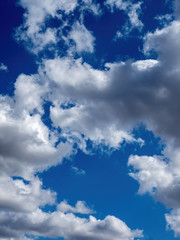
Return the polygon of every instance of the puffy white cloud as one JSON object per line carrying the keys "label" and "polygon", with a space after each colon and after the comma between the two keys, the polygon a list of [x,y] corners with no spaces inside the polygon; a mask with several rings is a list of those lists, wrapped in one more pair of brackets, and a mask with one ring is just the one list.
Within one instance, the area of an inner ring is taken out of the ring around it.
{"label": "puffy white cloud", "polygon": [[[31,116],[29,112],[25,111],[20,113],[16,111],[16,103],[12,102],[14,101],[8,97],[1,96],[0,99],[0,130],[1,132],[0,137],[1,141],[0,146],[0,170],[1,174],[5,173],[11,176],[21,176],[27,179],[31,178],[33,173],[37,171],[41,171],[48,167],[56,164],[62,162],[62,158],[71,152],[71,144],[67,143],[60,143],[56,148],[54,145],[57,139],[53,132],[50,132],[48,128],[42,123],[40,114],[35,114]],[[22,101],[24,100],[25,106],[28,104],[22,97]],[[20,109],[20,104],[18,111],[23,109]]]}
{"label": "puffy white cloud", "polygon": [[22,41],[26,43],[25,46],[26,44],[27,49],[35,54],[37,54],[43,50],[47,47],[51,47],[51,49],[53,49],[52,46],[56,44],[58,40],[57,35],[57,30],[55,29],[47,28],[45,32],[40,32],[29,34],[27,36],[27,32],[24,32],[22,28],[23,27],[19,27],[16,32],[16,34],[15,36],[17,40],[21,42]]}
{"label": "puffy white cloud", "polygon": [[[89,64],[85,63],[82,63],[82,59],[79,59],[75,60],[72,58],[67,57],[61,58],[58,58],[60,57],[50,60],[45,60],[44,62],[44,66],[42,69],[46,74],[50,81],[52,81],[56,83],[60,89],[63,88],[64,94],[68,94],[72,87],[72,93],[79,90],[77,89],[81,87],[84,88],[82,89],[87,91],[86,88],[91,92],[97,88],[100,90],[104,87],[106,86],[108,79],[106,75],[103,71],[97,70],[92,68]],[[79,91],[83,91],[80,88]]]}
{"label": "puffy white cloud", "polygon": [[83,201],[78,201],[75,206],[76,207],[71,207],[73,206],[69,205],[65,200],[63,201],[59,204],[57,208],[60,212],[67,213],[74,213],[89,214],[93,213],[93,211],[88,207],[87,207],[85,202]]}
{"label": "puffy white cloud", "polygon": [[[76,0],[72,0],[68,1],[62,0],[48,1],[50,0],[41,1],[43,0],[38,1],[38,5],[34,0],[30,2],[26,0],[20,0],[19,3],[25,10],[24,17],[24,21],[22,25],[17,28],[15,36],[16,40],[20,42],[24,42],[27,49],[35,54],[37,54],[45,49],[49,49],[50,51],[55,53],[58,41],[62,40],[65,45],[71,45],[69,41],[70,39],[74,41],[76,47],[68,51],[71,52],[76,50],[79,53],[83,51],[92,53],[94,48],[94,38],[92,34],[87,30],[83,23],[81,24],[74,19],[74,24],[70,23],[68,19],[69,15],[73,13],[75,9],[79,9],[81,17],[80,16],[81,23],[83,19],[85,12],[88,11],[93,14],[96,15],[102,14],[99,5],[91,1],[93,0],[84,0],[80,2]],[[53,19],[59,20],[59,26],[54,27],[50,25],[47,28],[46,23]],[[68,37],[63,35],[64,27],[67,32],[67,26],[71,29],[69,32]],[[62,16],[66,16],[67,19],[62,22]]]}
{"label": "puffy white cloud", "polygon": [[[69,117],[64,114],[73,109],[68,107],[68,102],[74,99],[76,104],[74,110],[77,106],[77,102],[85,110],[85,103],[88,103],[86,94],[82,103],[83,95],[82,91],[78,95],[77,90],[80,86],[87,92],[101,91],[106,87],[108,79],[105,73],[94,69],[87,64],[83,64],[79,59],[72,64],[72,60],[68,58],[60,59],[59,58],[51,61],[45,61],[45,66],[39,69],[38,74],[30,76],[20,75],[15,84],[15,92],[13,97],[1,96],[0,100],[0,151],[0,170],[1,174],[0,185],[0,237],[7,239],[25,239],[24,235],[27,234],[48,237],[63,237],[66,239],[97,239],[102,240],[109,239],[124,239],[131,240],[138,236],[141,237],[141,231],[133,231],[122,221],[112,216],[108,216],[103,220],[98,220],[91,216],[89,220],[83,218],[79,218],[72,214],[66,214],[62,213],[62,204],[58,205],[61,211],[58,210],[52,213],[43,212],[39,207],[43,207],[47,204],[54,204],[56,199],[56,194],[49,190],[43,189],[42,183],[38,178],[34,178],[35,173],[62,162],[62,158],[71,154],[74,141],[71,143],[68,137],[66,143],[60,143],[56,146],[57,141],[60,136],[75,136],[81,140],[82,134],[86,134],[86,138],[92,138],[92,140],[101,142],[105,139],[110,146],[117,147],[124,139],[135,140],[125,132],[119,131],[110,124],[101,126],[97,117],[96,122],[95,136],[88,129],[89,117],[91,113],[91,103],[87,112],[82,121],[75,112],[69,112]],[[57,119],[57,126],[62,127],[62,135],[50,130],[42,121],[42,116],[44,112],[42,104],[49,99],[54,105],[51,110],[51,116],[54,108],[57,109],[57,115],[62,108],[62,114],[58,115],[59,122]],[[75,207],[68,205],[65,211],[84,213],[90,214],[90,210],[85,206],[83,202],[78,202]],[[79,125],[72,127],[72,123],[79,120],[85,123],[82,129]],[[22,179],[13,179],[12,176],[19,176],[31,182],[26,182]],[[67,102],[67,108],[59,107],[63,104]],[[92,101],[92,109],[98,110]],[[105,131],[108,125],[109,132]],[[90,103],[92,95],[89,94]],[[83,147],[83,142],[78,145]],[[72,228],[70,232],[69,228],[70,224]],[[70,97],[71,89],[73,94]],[[68,69],[69,75],[66,74]]]}
{"label": "puffy white cloud", "polygon": [[128,16],[132,26],[133,28],[137,27],[136,28],[142,29],[143,25],[144,24],[140,21],[139,16],[140,11],[141,13],[141,2],[137,2],[139,3],[133,4],[130,6],[130,10],[128,12]]}
{"label": "puffy white cloud", "polygon": [[161,188],[163,189],[168,187],[172,185],[173,179],[173,175],[169,169],[169,167],[166,163],[159,159],[155,155],[154,157],[142,156],[131,156],[129,159],[128,164],[133,166],[133,167],[135,171],[130,173],[130,176],[136,179],[139,183],[140,184],[139,193],[144,194],[142,193],[150,192],[152,195],[156,190],[157,189]]}
{"label": "puffy white cloud", "polygon": [[61,10],[68,14],[69,12],[74,10],[77,5],[77,0],[69,0],[68,2],[64,0],[38,0],[38,4],[36,0],[29,1],[27,0],[20,0],[19,3],[26,11],[25,16],[26,19],[25,26],[29,28],[27,30],[28,34],[39,32],[39,28],[45,21],[49,16],[53,17],[58,16],[57,10]]}
{"label": "puffy white cloud", "polygon": [[152,69],[150,68],[156,67],[154,66],[158,65],[159,62],[156,60],[152,59],[149,59],[145,60],[139,60],[135,62],[132,63],[132,66],[136,67],[139,71],[148,71]]}
{"label": "puffy white cloud", "polygon": [[45,27],[45,23],[50,19],[55,18],[61,19],[61,14],[57,11],[62,11],[67,15],[71,12],[76,8],[78,4],[77,0],[69,0],[68,2],[64,0],[48,0],[42,1],[44,0],[36,1],[20,0],[19,3],[25,10],[24,17],[24,22],[21,26],[17,28],[16,32],[15,37],[19,42],[24,42],[29,51],[34,52],[32,53],[37,54],[41,51],[46,47],[49,46],[51,47],[57,43],[58,39],[57,33],[57,29],[53,28]]}
{"label": "puffy white cloud", "polygon": [[[22,75],[19,75],[15,83],[15,99],[16,105],[15,103],[16,112],[21,112],[25,111],[29,113],[33,113],[34,110],[36,110],[40,113],[43,113],[43,111],[42,107],[43,101],[42,97],[47,91],[44,81],[42,83],[41,81],[38,76],[39,75],[35,75],[29,76],[24,74],[20,74]],[[43,85],[43,87],[40,86]]]}
{"label": "puffy white cloud", "polygon": [[76,22],[72,27],[72,29],[69,34],[69,38],[73,40],[75,44],[77,53],[78,52],[82,52],[83,51],[92,53],[94,49],[94,39],[95,39],[91,33],[91,32],[88,31],[84,25],[79,23],[80,22]]}
{"label": "puffy white cloud", "polygon": [[[144,76],[146,83],[151,79],[151,91],[149,100],[150,100],[148,104],[145,103],[148,98],[147,94],[143,101],[144,109],[144,113],[146,112],[145,120],[150,129],[159,134],[166,139],[166,143],[167,145],[163,153],[163,156],[131,156],[128,164],[133,166],[134,170],[130,175],[138,181],[140,185],[139,192],[141,193],[148,192],[160,201],[164,203],[167,207],[176,209],[179,208],[180,191],[179,158],[180,155],[179,150],[179,116],[178,112],[179,86],[179,66],[180,62],[179,45],[178,37],[180,32],[180,22],[176,20],[167,25],[166,25],[161,30],[157,30],[153,33],[148,33],[145,39],[144,49],[146,54],[150,54],[152,50],[158,54],[158,61],[155,60],[148,63],[152,63],[152,67],[143,70],[144,63],[141,62],[133,63],[133,65],[137,66],[139,70],[146,72],[146,77]],[[143,83],[142,85],[144,92],[149,93],[145,90],[145,86]],[[150,115],[145,111],[147,106]],[[157,83],[153,86],[154,79]]]}
{"label": "puffy white cloud", "polygon": [[[107,78],[103,72],[94,69],[78,60],[73,63],[68,59],[56,59],[48,62],[56,67],[56,71],[52,71],[46,61],[45,68],[39,70],[39,74],[30,76],[20,75],[15,84],[15,94],[13,98],[6,96],[1,96],[0,109],[0,133],[1,142],[0,147],[1,151],[0,160],[1,177],[0,182],[0,205],[1,209],[0,216],[0,237],[8,239],[23,239],[24,234],[29,234],[48,237],[63,237],[66,239],[97,239],[102,240],[109,239],[123,239],[132,240],[137,236],[141,236],[141,231],[131,231],[125,223],[115,217],[109,216],[102,220],[97,220],[90,216],[90,220],[79,218],[72,214],[64,214],[61,210],[89,214],[90,210],[85,206],[83,202],[77,202],[75,207],[61,203],[59,207],[61,211],[50,213],[43,212],[38,208],[48,204],[53,204],[55,201],[55,193],[44,189],[41,182],[38,178],[34,178],[32,174],[62,162],[63,157],[72,153],[72,144],[67,137],[67,143],[61,143],[55,147],[57,141],[59,136],[44,125],[41,118],[44,112],[42,105],[44,100],[50,100],[55,104],[67,102],[67,108],[62,108],[57,108],[57,114],[62,109],[60,116],[60,121],[57,125],[62,127],[62,135],[66,135],[73,136],[72,132],[77,132],[74,136],[80,139],[79,135],[86,134],[86,138],[92,138],[92,140],[100,142],[104,140],[111,146],[116,147],[125,139],[132,141],[134,139],[126,133],[116,129],[107,123],[102,128],[98,118],[92,126],[96,123],[96,128],[94,133],[90,133],[88,129],[89,118],[91,111],[87,111],[85,118],[78,118],[74,120],[74,116],[79,115],[74,112],[68,116],[64,116],[64,121],[62,114],[76,108],[76,106],[68,109],[68,100],[74,98],[85,110],[85,106],[81,100],[82,96],[75,92],[81,86],[87,91],[100,91],[105,88],[107,82]],[[13,179],[9,176],[20,176],[31,181],[27,183],[22,179]],[[77,125],[77,127],[71,127],[77,121],[84,122],[83,128]],[[65,70],[69,69],[69,82]],[[74,91],[74,96],[70,94],[69,90]],[[74,78],[74,82],[71,81],[71,73]],[[63,88],[64,95],[59,94]],[[88,103],[85,94],[84,101]],[[94,102],[92,102],[93,110],[95,107]],[[69,225],[73,227],[69,232]],[[54,106],[51,111],[51,115],[55,108]],[[63,69],[61,74],[58,69]],[[84,75],[84,79],[82,76],[80,70]],[[92,80],[96,77],[97,81]],[[88,98],[91,99],[91,93]]]}
{"label": "puffy white cloud", "polygon": [[158,57],[162,64],[166,65],[168,69],[165,71],[178,71],[178,67],[180,59],[179,43],[178,40],[180,33],[180,22],[176,20],[171,22],[171,23],[160,30],[158,29],[153,33],[148,33],[145,38],[144,51],[147,54],[152,52],[153,51],[157,53]]}
{"label": "puffy white cloud", "polygon": [[176,209],[178,210],[174,210],[170,213],[165,215],[167,223],[167,229],[170,229],[174,231],[175,235],[175,237],[179,237],[180,235],[180,209]]}
{"label": "puffy white cloud", "polygon": [[58,211],[51,213],[46,213],[38,209],[30,214],[28,213],[19,214],[11,212],[7,216],[6,212],[0,212],[0,237],[5,237],[8,239],[12,238],[17,239],[23,238],[24,233],[32,235],[35,235],[52,238],[63,237],[68,240],[69,239],[82,240],[80,239],[89,240],[107,240],[111,239],[116,240],[132,240],[136,237],[142,237],[142,231],[138,230],[133,231],[122,221],[117,218],[112,216],[108,216],[103,220],[98,220],[94,217],[90,216],[89,220],[85,218],[80,218],[71,213],[67,214]]}
{"label": "puffy white cloud", "polygon": [[[153,49],[158,55],[157,60],[151,59],[131,62],[106,64],[107,70],[98,70],[85,63],[80,59],[75,60],[69,57],[57,58],[50,60],[44,60],[37,74],[30,76],[20,75],[15,84],[15,94],[13,98],[1,96],[0,101],[0,172],[2,176],[0,188],[1,193],[0,202],[3,209],[8,208],[9,212],[0,212],[0,230],[2,238],[22,239],[25,233],[41,236],[52,237],[62,236],[66,239],[129,240],[141,235],[141,232],[130,230],[125,223],[115,217],[109,216],[100,221],[91,216],[89,220],[77,217],[71,213],[66,214],[60,211],[49,213],[44,212],[38,208],[44,204],[51,204],[55,199],[53,193],[48,190],[43,191],[40,180],[33,178],[33,174],[61,162],[63,157],[71,154],[73,142],[77,141],[81,149],[85,150],[86,146],[85,140],[90,139],[97,144],[105,144],[113,148],[119,148],[122,142],[143,141],[134,139],[131,133],[132,127],[140,121],[144,121],[148,128],[165,138],[168,144],[172,142],[172,146],[166,149],[164,156],[170,158],[169,162],[164,162],[163,157],[131,156],[129,163],[136,170],[130,174],[140,183],[140,193],[148,192],[169,207],[179,208],[179,186],[180,182],[179,169],[179,153],[178,148],[180,143],[179,112],[179,74],[180,56],[179,48],[180,23],[177,19],[164,28],[153,33],[148,33],[144,39],[144,53],[150,53]],[[23,0],[19,2],[26,10],[24,27],[28,29],[22,37],[27,37],[36,42],[33,49],[39,52],[39,45],[42,40],[42,47],[51,42],[56,43],[56,31],[52,29],[41,32],[44,22],[49,17],[59,17],[57,10],[61,9],[68,14],[77,6],[77,1],[71,1],[67,3],[63,1],[31,1]],[[76,44],[77,51],[93,51],[93,37],[83,25],[74,24],[69,36]],[[110,0],[106,2],[112,9],[115,7],[127,12],[131,23],[132,27],[143,27],[137,15],[140,10],[140,4],[132,4],[122,1]],[[42,122],[43,109],[42,105],[45,100],[51,101],[50,116],[53,126],[61,128],[61,134],[51,131]],[[166,217],[167,221],[178,234],[179,217],[172,214]],[[62,203],[60,208],[66,207],[70,212],[82,211],[82,205],[73,207],[67,204],[62,207]],[[32,181],[27,184],[20,180],[14,180],[9,176],[21,176]],[[60,136],[66,138],[67,142],[56,145]],[[12,189],[12,193],[6,192],[5,186]],[[45,202],[38,199],[41,194],[44,196]],[[16,197],[16,201],[8,201],[11,197]],[[28,202],[32,213],[28,213]],[[19,209],[19,213],[13,213],[15,209]],[[72,226],[71,232],[68,225]]]}
{"label": "puffy white cloud", "polygon": [[[56,84],[56,87],[52,90],[53,94],[49,97],[53,103],[53,105],[50,110],[51,112],[51,118],[56,127],[60,126],[63,131],[68,132],[77,132],[97,143],[102,143],[104,142],[111,147],[119,147],[119,143],[121,143],[125,140],[130,141],[135,141],[131,134],[122,127],[123,129],[118,129],[118,125],[123,124],[122,121],[118,123],[119,119],[116,115],[116,106],[113,107],[113,101],[109,101],[113,92],[107,92],[111,89],[110,82],[111,76],[105,71],[95,70],[87,64],[81,62],[81,60],[73,60],[69,58],[62,58],[64,59],[57,58],[57,59],[45,61],[43,70],[48,78]],[[64,103],[73,103],[73,107],[63,108],[60,106]]]}
{"label": "puffy white cloud", "polygon": [[56,193],[52,192],[49,190],[42,189],[42,183],[37,177],[32,179],[30,183],[26,183],[21,179],[13,179],[7,176],[1,176],[0,179],[0,208],[1,210],[10,211],[16,212],[18,215],[18,212],[31,212],[35,211],[38,207],[43,206],[47,204],[51,205],[55,203],[56,197]]}
{"label": "puffy white cloud", "polygon": [[174,209],[169,213],[164,215],[166,219],[167,225],[167,230],[173,230],[176,237],[180,237],[180,230],[179,226],[180,222],[180,174],[179,157],[180,155],[179,148],[173,148],[172,146],[165,148],[164,156],[132,156],[129,158],[128,165],[133,167],[133,170],[128,174],[136,180],[137,180],[140,186],[139,187],[138,194],[143,194],[148,192],[154,199],[161,202],[165,204],[168,209]]}
{"label": "puffy white cloud", "polygon": [[[174,64],[173,69],[176,66],[176,71],[171,71],[171,67],[167,68],[163,61],[150,59],[133,62],[106,64],[108,71],[95,70],[90,66],[80,60],[73,60],[70,58],[57,58],[52,60],[48,60],[44,62],[44,67],[41,71],[46,73],[46,77],[56,85],[52,92],[51,99],[54,105],[51,108],[51,117],[55,125],[67,130],[73,130],[78,131],[93,140],[99,142],[104,138],[107,142],[113,146],[118,147],[118,142],[122,142],[125,139],[134,140],[129,133],[132,126],[140,121],[144,121],[150,129],[166,138],[174,138],[179,139],[179,133],[178,128],[173,128],[178,125],[178,106],[172,104],[174,101],[178,102],[179,95],[178,84],[178,66]],[[73,103],[73,107],[63,108],[60,106],[65,102]]]}

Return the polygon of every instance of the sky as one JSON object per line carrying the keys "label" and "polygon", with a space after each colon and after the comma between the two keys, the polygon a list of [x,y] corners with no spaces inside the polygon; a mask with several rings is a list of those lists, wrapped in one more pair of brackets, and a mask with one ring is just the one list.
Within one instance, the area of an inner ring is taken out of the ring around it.
{"label": "sky", "polygon": [[0,0],[0,240],[48,240],[53,239],[70,240],[180,240],[180,88],[180,0],[33,0]]}

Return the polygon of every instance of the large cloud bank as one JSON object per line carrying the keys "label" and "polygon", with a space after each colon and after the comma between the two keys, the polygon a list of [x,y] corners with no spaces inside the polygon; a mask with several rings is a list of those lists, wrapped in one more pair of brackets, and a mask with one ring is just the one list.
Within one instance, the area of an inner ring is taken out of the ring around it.
{"label": "large cloud bank", "polygon": [[[131,230],[124,222],[113,216],[108,216],[103,220],[98,220],[93,216],[78,218],[75,213],[86,214],[93,213],[84,202],[78,202],[74,208],[65,202],[57,204],[56,199],[56,193],[43,188],[43,184],[35,174],[63,162],[63,158],[75,153],[74,144],[75,142],[82,151],[86,152],[86,140],[90,139],[95,145],[104,144],[111,149],[119,149],[122,142],[135,142],[142,144],[143,139],[135,139],[131,132],[132,128],[140,122],[144,122],[148,128],[165,140],[166,146],[162,156],[130,156],[128,164],[132,169],[130,175],[140,183],[139,193],[142,194],[147,192],[173,210],[166,218],[168,226],[175,231],[176,236],[180,236],[179,222],[180,216],[180,166],[179,159],[180,131],[179,124],[180,66],[180,23],[178,15],[179,9],[178,1],[175,2],[175,19],[162,28],[144,36],[144,49],[145,59],[134,61],[107,63],[104,70],[95,69],[80,58],[74,58],[74,54],[84,52],[92,53],[94,49],[95,36],[85,26],[83,20],[83,14],[87,11],[95,15],[103,14],[99,6],[88,0],[81,1],[81,4],[74,0],[68,1],[57,0],[53,1],[32,1],[22,0],[18,3],[25,9],[24,22],[17,30],[16,35],[17,40],[23,42],[29,51],[38,54],[48,47],[55,52],[56,46],[61,39],[68,48],[66,56],[58,56],[50,59],[43,58],[36,74],[29,76],[22,74],[16,79],[14,97],[0,96],[0,136],[1,140],[0,147],[0,209],[0,239],[26,239],[34,236],[55,237],[62,237],[75,240],[85,239],[90,240],[132,240],[137,237],[142,237],[142,230]],[[141,10],[141,4],[134,4],[123,1],[106,1],[105,7],[111,11],[116,8],[126,13],[128,17],[129,29],[135,28],[142,29],[143,24],[139,19],[138,14]],[[79,20],[74,21],[68,33],[64,37],[63,32],[69,23],[69,16],[78,8],[82,9]],[[66,15],[66,19],[61,27],[57,28],[47,27],[46,22],[51,18],[56,18],[61,20]],[[44,106],[48,102],[50,104],[48,117],[51,121],[51,127],[43,122]],[[47,205],[57,205],[57,210],[48,214],[40,208]],[[151,59],[151,52],[157,53],[157,59]]]}

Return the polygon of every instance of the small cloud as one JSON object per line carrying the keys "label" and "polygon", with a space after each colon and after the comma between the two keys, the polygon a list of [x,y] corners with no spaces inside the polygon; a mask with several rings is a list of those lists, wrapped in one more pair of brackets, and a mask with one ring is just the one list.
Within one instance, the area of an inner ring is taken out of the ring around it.
{"label": "small cloud", "polygon": [[75,207],[72,206],[68,204],[66,200],[62,201],[58,206],[58,211],[65,213],[74,213],[87,214],[91,214],[95,212],[93,211],[88,207],[87,207],[85,202],[83,201],[77,201],[76,205],[75,206]]}
{"label": "small cloud", "polygon": [[86,174],[86,172],[82,169],[78,168],[74,166],[71,167],[71,168],[73,172],[77,175],[81,175],[81,176]]}
{"label": "small cloud", "polygon": [[8,70],[8,68],[5,64],[1,63],[0,64],[0,71],[4,71],[7,72]]}
{"label": "small cloud", "polygon": [[118,39],[123,38],[123,34],[119,31],[117,31],[113,39],[113,41],[117,41]]}
{"label": "small cloud", "polygon": [[86,27],[82,24],[78,22],[72,26],[72,29],[69,34],[69,39],[73,40],[75,44],[75,50],[79,53],[84,51],[85,52],[93,53],[94,49],[94,43],[95,39],[91,32],[86,29]]}

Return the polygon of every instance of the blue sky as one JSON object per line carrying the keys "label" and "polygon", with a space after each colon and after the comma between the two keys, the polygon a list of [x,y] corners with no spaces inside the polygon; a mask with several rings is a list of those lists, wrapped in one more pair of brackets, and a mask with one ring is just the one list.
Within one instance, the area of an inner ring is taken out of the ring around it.
{"label": "blue sky", "polygon": [[169,240],[180,239],[180,131],[179,125],[180,67],[180,0],[136,0],[67,0],[1,0],[0,5],[0,165],[0,239],[5,240],[51,239],[78,240]]}

